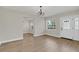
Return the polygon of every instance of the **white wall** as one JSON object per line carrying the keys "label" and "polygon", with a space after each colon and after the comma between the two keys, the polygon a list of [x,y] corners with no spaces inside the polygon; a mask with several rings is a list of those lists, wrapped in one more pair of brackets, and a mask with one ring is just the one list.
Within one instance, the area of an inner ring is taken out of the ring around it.
{"label": "white wall", "polygon": [[[57,37],[60,37],[60,21],[58,17],[42,17],[44,18],[39,17],[37,18],[35,18],[34,21],[34,36],[38,36],[46,34],[49,35]],[[47,23],[48,25],[47,20],[55,20],[56,25],[56,29],[48,29],[48,27]]]}
{"label": "white wall", "polygon": [[[70,16],[79,15],[79,11],[71,11],[73,12],[68,12],[60,14],[59,14],[49,17],[44,18],[46,19],[46,34],[57,37],[61,37],[60,31],[61,33],[61,29],[60,22],[61,24],[60,18],[64,16]],[[49,19],[54,20],[55,20],[56,24],[56,29],[48,29],[47,22],[47,20],[51,20]]]}
{"label": "white wall", "polygon": [[[48,17],[44,20],[46,20],[46,34],[57,37],[61,36],[60,35],[60,21],[58,17]],[[48,29],[48,24],[47,26],[48,23],[47,22],[48,20],[52,20],[55,21],[56,27],[56,29]]]}
{"label": "white wall", "polygon": [[[14,12],[9,10],[8,12],[7,10],[2,10],[2,9],[0,9],[0,42],[2,42],[2,41],[12,40],[12,39],[16,39],[16,38],[23,38],[23,33],[28,33],[28,32],[32,32],[32,30],[29,31],[29,29],[26,28],[26,24],[28,24],[27,26],[30,27],[28,26],[29,25],[28,22],[26,20],[29,20],[24,18],[25,16],[28,17],[27,14],[22,14],[22,13],[19,13],[14,11]],[[34,23],[34,30],[33,31],[34,36],[39,36],[44,34],[47,34],[53,36],[59,37],[60,36],[60,17],[62,17],[63,15],[62,16],[57,15],[56,17],[46,17],[46,18],[43,18],[43,17],[35,17],[33,18],[33,21],[31,21],[31,23],[33,22]],[[56,29],[48,29],[48,27],[47,27],[47,20],[51,19],[51,20],[55,20],[56,23]],[[57,16],[59,16],[58,18]],[[46,23],[45,23],[46,22]]]}
{"label": "white wall", "polygon": [[38,17],[39,18],[35,18],[34,23],[34,36],[39,36],[45,34],[45,22],[44,18]]}
{"label": "white wall", "polygon": [[[26,16],[24,23],[24,33],[31,33],[35,35],[33,36],[38,36],[46,34],[45,33],[45,21],[44,17],[33,17],[29,18],[31,17],[27,18]],[[33,24],[33,30],[32,28],[31,24],[32,26]]]}
{"label": "white wall", "polygon": [[23,16],[27,16],[19,13],[18,13],[10,11],[8,11],[0,9],[0,42],[6,41],[18,38],[22,39],[23,37],[23,28],[24,24],[23,23],[24,19]]}
{"label": "white wall", "polygon": [[[44,18],[40,17],[35,17],[34,19],[30,20],[30,24],[29,25],[28,18],[25,19],[24,17],[27,16],[25,17],[30,17],[24,14],[13,11],[8,10],[0,9],[0,42],[4,42],[11,41],[14,39],[19,39],[17,38],[23,39],[23,33],[25,33],[32,32],[32,28],[29,28],[31,23],[34,23],[34,28],[33,32],[34,36],[36,36],[43,35],[45,32],[45,22]],[[33,22],[33,20],[34,20],[34,21]],[[27,26],[26,27],[26,25],[27,25]],[[27,27],[28,27],[28,28],[27,29]]]}

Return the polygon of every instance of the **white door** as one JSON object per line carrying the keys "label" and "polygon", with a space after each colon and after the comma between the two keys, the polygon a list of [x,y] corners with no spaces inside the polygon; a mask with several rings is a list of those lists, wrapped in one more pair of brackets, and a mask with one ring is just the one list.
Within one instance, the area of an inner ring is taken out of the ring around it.
{"label": "white door", "polygon": [[79,17],[75,17],[74,20],[74,34],[73,38],[74,40],[78,40],[79,42]]}
{"label": "white door", "polygon": [[64,17],[60,19],[61,21],[61,37],[72,39],[73,33],[73,31],[72,28],[73,30],[72,26],[73,24],[71,23],[73,23],[71,18],[67,16],[68,17]]}

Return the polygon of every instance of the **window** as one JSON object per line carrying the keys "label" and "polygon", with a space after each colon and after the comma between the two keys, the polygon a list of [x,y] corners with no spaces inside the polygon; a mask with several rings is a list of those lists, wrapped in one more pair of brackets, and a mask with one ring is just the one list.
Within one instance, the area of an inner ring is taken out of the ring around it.
{"label": "window", "polygon": [[52,20],[48,20],[48,29],[56,29],[56,26],[54,21]]}

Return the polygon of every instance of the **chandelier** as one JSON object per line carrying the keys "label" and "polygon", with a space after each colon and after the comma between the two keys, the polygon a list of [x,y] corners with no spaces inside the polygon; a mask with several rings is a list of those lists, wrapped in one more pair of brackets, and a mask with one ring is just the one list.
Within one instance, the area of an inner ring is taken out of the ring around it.
{"label": "chandelier", "polygon": [[44,16],[45,13],[43,12],[42,7],[41,5],[40,8],[37,14],[40,16]]}

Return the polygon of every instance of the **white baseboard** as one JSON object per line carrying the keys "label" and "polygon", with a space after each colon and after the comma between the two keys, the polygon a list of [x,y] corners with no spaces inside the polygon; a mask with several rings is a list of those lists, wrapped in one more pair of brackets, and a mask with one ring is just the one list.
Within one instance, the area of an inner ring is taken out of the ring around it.
{"label": "white baseboard", "polygon": [[5,43],[6,43],[19,40],[23,40],[23,37],[19,37],[19,38],[12,39],[10,40],[2,41],[0,42],[0,46]]}
{"label": "white baseboard", "polygon": [[79,41],[79,38],[72,38],[72,40],[77,41]]}
{"label": "white baseboard", "polygon": [[54,35],[46,33],[41,34],[33,35],[36,36],[47,35],[60,38],[61,36]]}
{"label": "white baseboard", "polygon": [[47,35],[51,36],[60,38],[61,36],[54,35],[48,34]]}
{"label": "white baseboard", "polygon": [[1,43],[0,41],[0,45],[1,47]]}
{"label": "white baseboard", "polygon": [[33,36],[40,36],[45,34],[36,34],[38,35],[34,34]]}

